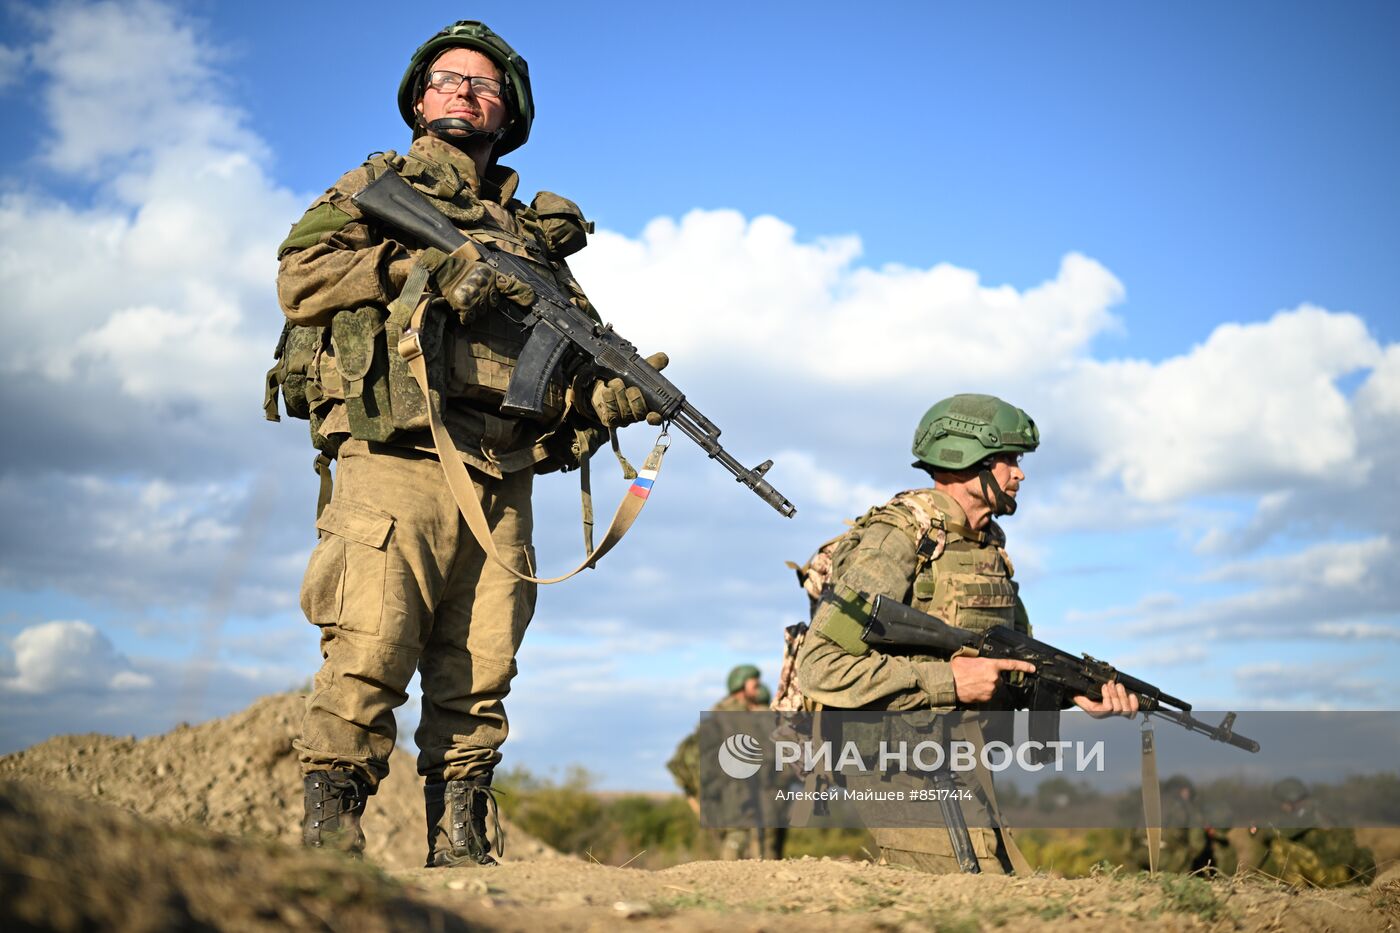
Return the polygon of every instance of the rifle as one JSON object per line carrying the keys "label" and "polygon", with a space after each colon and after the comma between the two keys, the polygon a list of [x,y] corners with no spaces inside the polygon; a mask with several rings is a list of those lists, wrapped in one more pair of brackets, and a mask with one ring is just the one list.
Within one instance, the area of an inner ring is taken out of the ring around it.
{"label": "rifle", "polygon": [[351,199],[368,216],[450,254],[469,241],[487,266],[527,283],[535,292],[536,301],[527,309],[504,311],[529,334],[502,401],[502,412],[518,416],[542,416],[546,389],[570,348],[579,352],[597,367],[639,389],[649,409],[661,414],[664,423],[674,424],[732,475],[785,517],[793,517],[796,508],[763,477],[773,465],[770,459],[749,470],[719,445],[720,429],[687,401],[683,393],[639,354],[634,345],[572,304],[559,285],[526,260],[505,251],[493,243],[468,238],[395,172],[387,171]]}
{"label": "rifle", "polygon": [[[1227,713],[1221,724],[1215,727],[1191,716],[1191,703],[1167,694],[1156,686],[1116,670],[1112,665],[1087,655],[1076,656],[1006,626],[993,626],[981,634],[951,626],[942,620],[881,595],[876,597],[860,639],[876,649],[916,649],[948,655],[962,648],[974,649],[979,657],[1014,659],[1035,664],[1030,710],[1043,712],[1064,710],[1070,697],[1082,695],[1096,701],[1102,700],[1102,687],[1114,680],[1139,697],[1139,711],[1166,719],[1187,729],[1252,753],[1260,751],[1258,742],[1234,732],[1235,712]],[[1059,740],[1059,716],[1031,716],[1031,739],[1045,743]],[[1047,745],[1043,750],[1053,759],[1054,747]],[[834,593],[828,598],[840,600]]]}

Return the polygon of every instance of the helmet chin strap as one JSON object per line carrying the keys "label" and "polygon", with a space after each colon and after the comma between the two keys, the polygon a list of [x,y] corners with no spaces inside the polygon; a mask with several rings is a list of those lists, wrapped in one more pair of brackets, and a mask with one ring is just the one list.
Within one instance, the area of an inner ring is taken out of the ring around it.
{"label": "helmet chin strap", "polygon": [[487,131],[474,126],[464,119],[448,117],[444,117],[425,123],[424,131],[459,148],[463,148],[467,144],[479,141],[488,141],[493,145],[501,139],[505,131],[504,127],[495,131]]}
{"label": "helmet chin strap", "polygon": [[993,515],[998,516],[1012,515],[1016,510],[1017,504],[1016,500],[1005,493],[989,469],[983,468],[978,474],[981,484],[983,496],[992,509]]}

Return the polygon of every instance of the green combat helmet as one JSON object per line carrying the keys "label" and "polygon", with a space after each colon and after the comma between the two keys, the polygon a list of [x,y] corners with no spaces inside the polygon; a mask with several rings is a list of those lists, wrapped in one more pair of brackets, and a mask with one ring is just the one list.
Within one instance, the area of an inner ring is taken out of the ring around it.
{"label": "green combat helmet", "polygon": [[1295,805],[1306,799],[1309,795],[1306,787],[1299,779],[1292,777],[1288,777],[1277,782],[1272,789],[1272,795],[1277,802],[1281,804]]}
{"label": "green combat helmet", "polygon": [[749,679],[755,679],[760,677],[760,671],[756,666],[749,664],[735,666],[729,673],[727,679],[727,687],[730,694],[742,689]]}
{"label": "green combat helmet", "polygon": [[494,156],[503,155],[521,146],[528,138],[534,114],[534,108],[527,62],[491,29],[479,21],[461,20],[444,28],[415,51],[401,81],[398,92],[398,104],[402,119],[418,134],[424,130],[415,107],[423,93],[428,70],[434,60],[445,50],[456,47],[468,48],[484,54],[496,64],[504,78],[506,102],[512,113],[512,121],[499,131],[492,151]]}
{"label": "green combat helmet", "polygon": [[[917,460],[914,466],[924,466],[940,471],[958,472],[968,470],[992,456],[1004,453],[1024,453],[1033,451],[1039,446],[1040,436],[1035,423],[1025,411],[993,396],[977,394],[960,394],[938,401],[923,416],[915,433],[912,451]],[[979,471],[983,487],[997,515],[1013,514],[1017,502],[1004,493],[987,467]]]}

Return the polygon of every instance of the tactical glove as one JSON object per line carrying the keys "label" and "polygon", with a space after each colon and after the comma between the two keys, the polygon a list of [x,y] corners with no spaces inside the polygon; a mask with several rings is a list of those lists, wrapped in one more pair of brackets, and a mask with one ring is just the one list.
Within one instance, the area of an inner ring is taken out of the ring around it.
{"label": "tactical glove", "polygon": [[479,260],[474,246],[468,242],[449,256],[433,248],[424,251],[422,263],[432,270],[433,280],[439,291],[453,309],[457,311],[462,322],[467,323],[479,313],[503,297],[522,307],[528,307],[535,301],[535,295],[530,286],[511,276],[496,272],[489,266]]}
{"label": "tactical glove", "polygon": [[[597,419],[606,428],[617,428],[643,420],[653,425],[660,425],[663,417],[660,413],[648,410],[642,394],[638,388],[626,384],[620,377],[609,380],[597,380],[590,395],[590,403]],[[670,360],[665,353],[659,352],[646,358],[646,362],[658,370],[663,370]]]}

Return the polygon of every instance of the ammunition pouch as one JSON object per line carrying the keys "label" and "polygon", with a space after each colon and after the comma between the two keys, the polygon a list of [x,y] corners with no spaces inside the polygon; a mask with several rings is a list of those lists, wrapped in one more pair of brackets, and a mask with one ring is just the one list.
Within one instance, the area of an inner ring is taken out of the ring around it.
{"label": "ammunition pouch", "polygon": [[[385,442],[404,432],[424,430],[429,426],[426,401],[396,348],[404,325],[394,321],[393,314],[376,305],[337,312],[330,329],[334,356],[322,373],[326,383],[333,381],[328,367],[333,366],[339,381],[338,394],[343,398],[351,436],[361,440]],[[426,316],[420,337],[435,385],[440,387],[446,358],[442,350],[444,339],[444,315]]]}
{"label": "ammunition pouch", "polygon": [[321,361],[329,349],[328,328],[297,326],[288,322],[284,327],[274,352],[274,364],[265,375],[264,413],[267,420],[280,421],[278,401],[279,394],[288,417],[309,421],[313,446],[328,457],[334,457],[338,444],[321,434],[320,429],[332,400],[325,394],[319,374]]}

